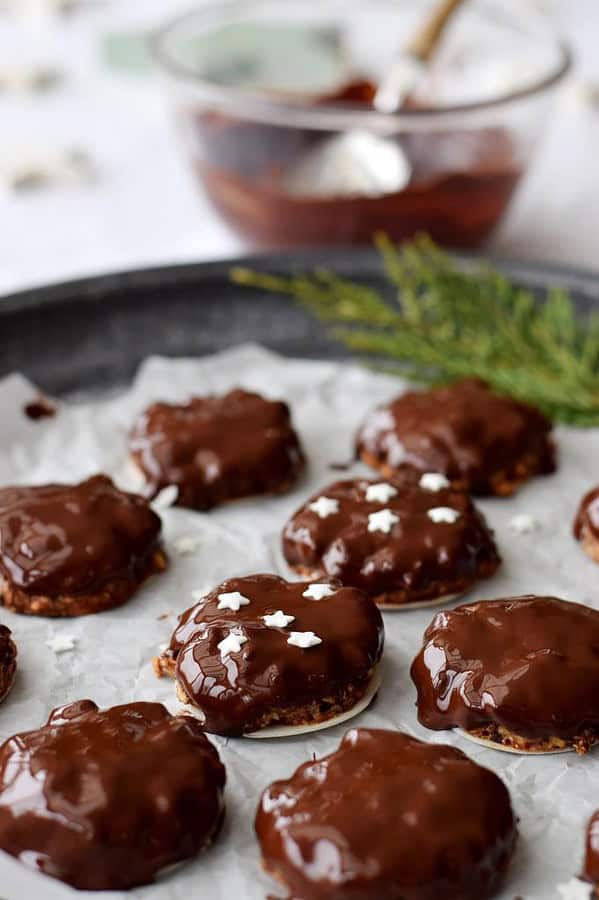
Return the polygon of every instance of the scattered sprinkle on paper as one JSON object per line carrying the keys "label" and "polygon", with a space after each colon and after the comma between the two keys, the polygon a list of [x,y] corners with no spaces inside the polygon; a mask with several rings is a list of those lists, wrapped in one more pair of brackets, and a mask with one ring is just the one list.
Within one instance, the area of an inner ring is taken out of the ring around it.
{"label": "scattered sprinkle on paper", "polygon": [[247,606],[250,604],[250,600],[239,592],[236,591],[232,592],[222,593],[218,595],[218,609],[227,609],[238,612],[242,606]]}
{"label": "scattered sprinkle on paper", "polygon": [[335,593],[335,589],[329,584],[313,583],[303,592],[302,596],[311,599],[319,601]]}
{"label": "scattered sprinkle on paper", "polygon": [[508,524],[509,529],[518,534],[525,534],[532,533],[540,527],[540,522],[536,517],[530,514],[518,514],[511,519]]}
{"label": "scattered sprinkle on paper", "polygon": [[58,655],[75,650],[78,639],[71,635],[56,635],[46,640],[46,646],[53,652]]}
{"label": "scattered sprinkle on paper", "polygon": [[223,660],[232,653],[240,652],[242,646],[247,642],[248,638],[239,631],[230,631],[226,638],[219,642],[217,646]]}
{"label": "scattered sprinkle on paper", "polygon": [[384,533],[390,533],[393,526],[399,522],[400,520],[399,516],[394,513],[389,509],[384,509],[368,515],[368,531],[373,532],[380,531]]}
{"label": "scattered sprinkle on paper", "polygon": [[317,514],[320,518],[324,519],[333,514],[337,513],[339,509],[339,502],[335,499],[329,498],[325,496],[321,496],[315,501],[309,504],[309,509]]}
{"label": "scattered sprinkle on paper", "polygon": [[197,535],[184,535],[175,539],[172,545],[175,552],[180,556],[187,556],[195,554],[202,546],[203,540],[201,536]]}
{"label": "scattered sprinkle on paper", "polygon": [[42,94],[52,89],[58,85],[61,79],[61,74],[59,70],[50,67],[17,65],[16,66],[0,68],[0,92],[8,92],[26,94]]}
{"label": "scattered sprinkle on paper", "polygon": [[302,649],[307,649],[311,647],[316,646],[322,643],[322,639],[313,632],[311,630],[306,632],[291,632],[287,642],[290,645],[298,647]]}
{"label": "scattered sprinkle on paper", "polygon": [[428,517],[435,523],[443,523],[452,524],[456,522],[460,515],[458,511],[449,507],[437,507],[428,510]]}
{"label": "scattered sprinkle on paper", "polygon": [[450,483],[446,476],[440,473],[429,472],[423,474],[420,479],[419,484],[423,489],[434,492],[437,492],[445,488],[450,487]]}
{"label": "scattered sprinkle on paper", "polygon": [[568,882],[557,886],[557,887],[561,900],[589,900],[591,887],[589,883],[583,882],[577,878],[573,878]]}
{"label": "scattered sprinkle on paper", "polygon": [[0,179],[10,188],[15,191],[26,191],[44,188],[60,184],[81,184],[93,180],[94,172],[90,158],[86,152],[78,149],[70,149],[59,151],[19,148],[13,148],[0,152]]}
{"label": "scattered sprinkle on paper", "polygon": [[375,502],[386,503],[392,498],[397,495],[397,489],[388,483],[370,484],[366,490],[366,500],[369,502]]}
{"label": "scattered sprinkle on paper", "polygon": [[267,627],[278,628],[285,628],[295,620],[294,616],[285,614],[282,610],[277,610],[275,613],[263,616],[262,619]]}
{"label": "scattered sprinkle on paper", "polygon": [[162,510],[172,507],[177,501],[179,494],[179,488],[175,485],[169,485],[163,489],[153,498],[151,505],[156,510]]}

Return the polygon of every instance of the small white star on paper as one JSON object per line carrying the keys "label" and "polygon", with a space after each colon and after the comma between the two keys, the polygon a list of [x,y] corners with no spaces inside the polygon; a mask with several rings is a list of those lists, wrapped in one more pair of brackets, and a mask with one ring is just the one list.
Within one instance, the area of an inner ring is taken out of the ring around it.
{"label": "small white star on paper", "polygon": [[397,489],[388,483],[378,483],[369,485],[366,490],[366,500],[369,502],[376,502],[385,503],[398,494]]}
{"label": "small white star on paper", "polygon": [[515,516],[509,521],[508,526],[512,531],[518,534],[526,534],[531,533],[539,528],[539,521],[533,515],[527,514],[520,514]]}
{"label": "small white star on paper", "polygon": [[323,519],[338,512],[339,504],[337,500],[324,496],[320,496],[317,500],[309,504],[309,510],[315,512],[319,517]]}
{"label": "small white star on paper", "polygon": [[449,507],[437,507],[428,510],[428,516],[435,524],[443,523],[452,524],[456,522],[460,515],[458,511]]}
{"label": "small white star on paper", "polygon": [[183,535],[173,541],[173,548],[176,554],[180,556],[187,556],[195,554],[201,547],[203,543],[202,537],[195,535]]}
{"label": "small white star on paper", "polygon": [[263,616],[261,616],[266,626],[270,628],[285,628],[295,620],[294,616],[285,614],[282,610],[277,610],[275,613]]}
{"label": "small white star on paper", "polygon": [[247,606],[250,604],[250,600],[239,592],[235,591],[233,592],[223,593],[218,595],[218,609],[228,609],[234,611],[239,611],[242,606]]}
{"label": "small white star on paper", "polygon": [[159,492],[154,498],[151,503],[152,507],[156,510],[162,510],[172,507],[177,501],[179,493],[179,488],[175,485],[168,485]]}
{"label": "small white star on paper", "polygon": [[232,653],[240,652],[242,645],[247,642],[248,638],[238,631],[230,631],[227,637],[222,640],[218,643],[217,647],[223,660]]}
{"label": "small white star on paper", "polygon": [[428,491],[437,492],[445,488],[450,488],[450,483],[446,476],[440,473],[429,472],[423,474],[420,479],[419,484],[420,487]]}
{"label": "small white star on paper", "polygon": [[572,878],[569,882],[556,886],[562,900],[589,900],[589,896],[590,887],[589,883],[583,882],[577,878]]}
{"label": "small white star on paper", "polygon": [[290,645],[305,649],[322,644],[322,639],[313,632],[311,630],[306,632],[291,632],[287,642]]}
{"label": "small white star on paper", "polygon": [[368,531],[371,532],[380,531],[388,534],[391,531],[392,527],[400,521],[399,516],[395,514],[389,509],[384,509],[368,515]]}
{"label": "small white star on paper", "polygon": [[74,636],[68,635],[56,635],[46,640],[46,646],[57,655],[74,650],[76,646],[77,640]]}
{"label": "small white star on paper", "polygon": [[303,592],[302,596],[311,599],[319,601],[335,593],[335,589],[329,584],[320,584],[316,583],[311,585]]}

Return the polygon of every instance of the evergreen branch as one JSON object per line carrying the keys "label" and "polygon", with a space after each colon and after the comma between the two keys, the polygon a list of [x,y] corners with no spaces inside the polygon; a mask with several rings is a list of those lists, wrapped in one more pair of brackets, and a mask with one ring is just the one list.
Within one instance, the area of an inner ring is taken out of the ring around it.
{"label": "evergreen branch", "polygon": [[270,275],[237,267],[230,275],[237,284],[290,295],[321,319],[334,325],[333,335],[355,351],[385,360],[385,367],[415,381],[430,384],[446,383],[467,376],[478,376],[498,391],[535,405],[556,421],[588,427],[599,425],[599,312],[578,318],[571,296],[555,288],[539,299],[531,291],[513,284],[500,273],[483,264],[474,268],[462,268],[425,236],[398,249],[382,234],[376,240],[390,288],[388,297],[386,292],[321,271],[288,277]]}

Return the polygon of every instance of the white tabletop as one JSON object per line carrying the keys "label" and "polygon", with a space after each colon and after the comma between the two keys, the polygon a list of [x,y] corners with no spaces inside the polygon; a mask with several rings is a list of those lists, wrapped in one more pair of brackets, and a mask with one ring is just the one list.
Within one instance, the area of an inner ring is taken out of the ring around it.
{"label": "white tabletop", "polygon": [[[81,0],[83,9],[65,19],[0,14],[0,58],[4,62],[44,61],[65,70],[62,86],[42,96],[28,97],[0,93],[0,154],[36,148],[49,152],[75,146],[89,153],[96,173],[91,183],[55,186],[42,190],[0,193],[0,294],[43,283],[139,266],[225,257],[247,249],[217,217],[199,191],[180,152],[159,84],[153,79],[127,75],[107,67],[100,58],[100,38],[108,32],[150,27],[181,8],[188,9],[190,0]],[[599,4],[594,0],[526,0],[546,6],[577,52],[577,71],[562,93],[542,147],[490,249],[503,255],[579,265],[599,270],[599,57],[595,49],[599,25]],[[49,0],[19,0],[23,7],[41,5]]]}

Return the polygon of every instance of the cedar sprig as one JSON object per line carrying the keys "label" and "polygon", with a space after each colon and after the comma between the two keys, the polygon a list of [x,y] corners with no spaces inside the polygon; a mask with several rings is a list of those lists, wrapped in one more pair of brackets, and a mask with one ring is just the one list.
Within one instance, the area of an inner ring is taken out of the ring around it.
{"label": "cedar sprig", "polygon": [[470,375],[482,378],[498,391],[538,406],[555,421],[587,427],[599,425],[599,313],[578,318],[572,298],[561,289],[549,289],[541,299],[486,265],[466,266],[458,264],[425,236],[397,249],[385,235],[376,239],[390,288],[389,293],[319,270],[313,273],[288,276],[269,275],[238,267],[232,270],[232,279],[239,284],[291,295],[324,321],[334,324],[333,335],[357,352],[385,360],[386,368],[419,383],[442,384]]}

